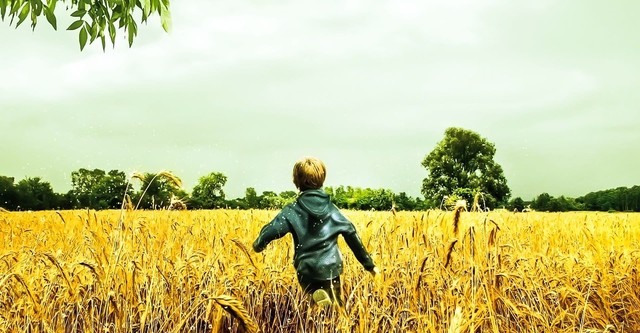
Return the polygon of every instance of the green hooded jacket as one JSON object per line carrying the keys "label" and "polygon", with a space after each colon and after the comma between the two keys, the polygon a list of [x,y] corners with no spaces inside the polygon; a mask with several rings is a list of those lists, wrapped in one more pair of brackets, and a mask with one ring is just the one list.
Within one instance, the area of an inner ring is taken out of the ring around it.
{"label": "green hooded jacket", "polygon": [[280,213],[269,223],[263,227],[258,237],[253,244],[254,251],[261,252],[272,241],[291,233],[294,241],[294,264],[299,280],[330,280],[340,275],[343,270],[342,256],[337,245],[338,235],[342,235],[346,243],[352,251],[357,259],[367,271],[371,271],[375,266],[371,257],[365,248],[352,223],[332,204],[328,195],[320,189],[302,191],[296,201],[284,207]]}

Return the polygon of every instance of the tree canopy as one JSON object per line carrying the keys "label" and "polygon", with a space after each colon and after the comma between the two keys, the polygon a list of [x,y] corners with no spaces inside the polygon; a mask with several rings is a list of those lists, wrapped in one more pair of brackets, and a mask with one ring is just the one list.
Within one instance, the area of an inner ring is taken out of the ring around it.
{"label": "tree canopy", "polygon": [[200,178],[198,183],[193,189],[191,197],[191,206],[195,208],[202,208],[207,209],[224,207],[225,194],[223,188],[228,178],[224,174],[217,172],[211,172],[211,173]]}
{"label": "tree canopy", "polygon": [[[38,19],[44,17],[53,28],[57,31],[58,23],[56,8],[59,3],[63,3],[70,15],[74,20],[67,28],[67,30],[78,30],[80,49],[84,49],[87,42],[91,43],[100,38],[104,51],[108,35],[111,44],[115,46],[115,40],[119,30],[127,34],[128,42],[130,47],[138,31],[138,22],[145,23],[150,16],[159,15],[162,27],[168,32],[171,26],[170,5],[170,0],[37,0],[0,0],[0,16],[4,22],[5,18],[10,18],[10,26],[15,24],[16,28],[28,19],[33,30],[37,26]],[[139,14],[139,19],[134,18]]]}
{"label": "tree canopy", "polygon": [[140,180],[141,184],[140,191],[134,195],[134,199],[137,203],[135,208],[154,209],[158,209],[170,206],[172,197],[177,196],[177,197],[186,196],[183,190],[181,190],[182,184],[182,180],[169,171],[161,171],[157,173],[137,173],[133,175],[133,178]]}
{"label": "tree canopy", "polygon": [[480,193],[484,196],[486,206],[493,209],[497,203],[506,201],[511,193],[501,166],[494,161],[494,157],[496,150],[494,144],[472,131],[460,128],[447,128],[444,137],[424,159],[422,165],[427,169],[428,175],[423,181],[422,192],[426,197],[436,201],[441,201],[446,197],[455,195],[472,203],[475,194]]}
{"label": "tree canopy", "polygon": [[128,182],[125,173],[121,171],[112,170],[107,173],[103,170],[99,169],[90,170],[82,168],[71,173],[72,184],[72,188],[71,192],[74,199],[72,206],[77,208],[90,207],[98,209],[117,209],[121,208],[125,194],[131,196],[132,194],[132,188],[128,186]]}

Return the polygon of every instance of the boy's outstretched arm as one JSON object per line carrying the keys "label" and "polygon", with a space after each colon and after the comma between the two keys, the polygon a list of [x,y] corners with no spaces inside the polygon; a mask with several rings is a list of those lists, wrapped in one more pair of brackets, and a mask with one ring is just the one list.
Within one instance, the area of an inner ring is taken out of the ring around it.
{"label": "boy's outstretched arm", "polygon": [[263,251],[270,242],[280,238],[287,234],[290,230],[289,224],[284,217],[282,213],[280,213],[269,223],[262,228],[260,233],[256,240],[254,241],[253,246],[254,251],[259,252]]}
{"label": "boy's outstretched arm", "polygon": [[361,240],[354,228],[353,231],[343,234],[345,241],[357,259],[363,266],[366,270],[373,273],[376,267],[370,255],[363,245]]}

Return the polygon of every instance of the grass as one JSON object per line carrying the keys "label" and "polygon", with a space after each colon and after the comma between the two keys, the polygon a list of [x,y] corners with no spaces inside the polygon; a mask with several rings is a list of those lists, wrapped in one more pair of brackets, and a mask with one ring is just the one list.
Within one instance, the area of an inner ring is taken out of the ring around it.
{"label": "grass", "polygon": [[262,225],[276,215],[276,211],[131,211],[117,211],[0,212],[0,332],[441,332],[640,332],[640,276],[637,269],[640,256],[640,214],[574,213],[452,212],[344,212],[354,223],[384,276],[377,282],[365,272],[342,242],[346,270],[342,277],[345,307],[341,309],[311,307],[297,284],[292,263],[293,249],[290,235],[272,244],[260,255],[249,250]]}

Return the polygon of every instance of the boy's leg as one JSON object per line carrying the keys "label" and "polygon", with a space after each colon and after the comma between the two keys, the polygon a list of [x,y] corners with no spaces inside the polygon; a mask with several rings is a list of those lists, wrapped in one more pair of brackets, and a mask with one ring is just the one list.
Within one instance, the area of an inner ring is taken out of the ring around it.
{"label": "boy's leg", "polygon": [[341,306],[343,305],[341,297],[341,287],[340,278],[337,277],[331,280],[313,280],[307,281],[300,278],[299,282],[304,292],[310,295],[315,303],[322,306],[333,304]]}

